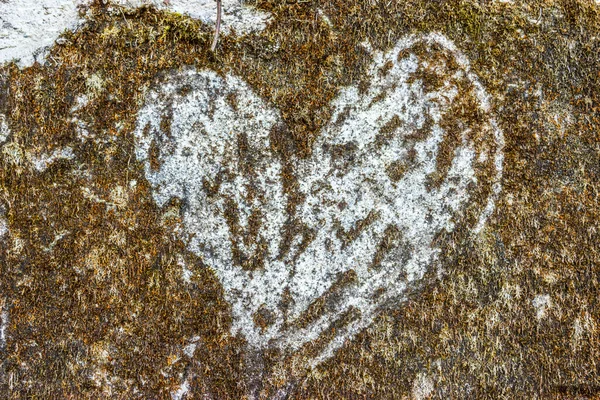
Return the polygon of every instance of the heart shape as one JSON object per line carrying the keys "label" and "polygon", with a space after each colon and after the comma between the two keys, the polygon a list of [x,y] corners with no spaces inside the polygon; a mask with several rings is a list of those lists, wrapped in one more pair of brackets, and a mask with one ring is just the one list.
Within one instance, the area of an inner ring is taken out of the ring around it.
{"label": "heart shape", "polygon": [[331,356],[336,349],[371,323],[385,304],[400,301],[418,287],[426,271],[437,262],[440,251],[436,238],[460,225],[476,233],[483,227],[501,190],[503,137],[493,117],[486,92],[471,70],[467,59],[445,36],[434,33],[404,37],[390,52],[375,54],[365,85],[344,88],[334,102],[331,122],[323,129],[309,158],[287,160],[292,176],[273,147],[273,133],[282,122],[278,112],[254,94],[242,80],[232,75],[222,77],[209,70],[189,70],[175,74],[149,93],[144,106],[139,112],[135,133],[137,158],[143,161],[156,203],[161,207],[175,196],[183,201],[183,226],[190,238],[188,247],[217,273],[233,313],[232,334],[242,333],[251,347],[259,350],[269,347],[292,353],[310,342],[323,341],[320,352],[311,360],[316,364]]}

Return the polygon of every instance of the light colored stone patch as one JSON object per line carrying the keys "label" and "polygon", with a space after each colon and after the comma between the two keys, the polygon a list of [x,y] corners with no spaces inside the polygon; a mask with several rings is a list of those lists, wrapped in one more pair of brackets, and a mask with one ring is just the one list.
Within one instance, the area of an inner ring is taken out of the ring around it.
{"label": "light colored stone patch", "polygon": [[42,247],[42,249],[46,252],[51,252],[55,249],[54,248],[58,242],[68,235],[70,232],[66,230],[57,233],[54,238],[52,242],[46,247]]}
{"label": "light colored stone patch", "polygon": [[189,380],[187,379],[186,379],[177,390],[171,393],[171,396],[173,400],[180,400],[184,399],[187,393],[189,392],[190,388]]}
{"label": "light colored stone patch", "polygon": [[200,338],[199,336],[194,336],[196,337],[191,338],[189,344],[185,346],[183,350],[184,354],[190,358],[193,358],[196,349]]}
{"label": "light colored stone patch", "polygon": [[2,145],[7,139],[10,134],[10,130],[7,123],[5,115],[1,114],[0,115],[0,145]]}
{"label": "light colored stone patch", "polygon": [[89,76],[86,80],[86,86],[88,94],[81,96],[77,98],[76,107],[86,106],[88,99],[89,95],[90,96],[96,97],[104,90],[105,82],[102,76],[98,73],[94,73]]}
{"label": "light colored stone patch", "polygon": [[[173,75],[169,81],[150,91],[138,116],[136,131],[136,157],[144,162],[146,178],[152,184],[154,201],[162,208],[173,196],[183,200],[183,224],[189,239],[189,248],[214,269],[224,287],[233,312],[232,334],[242,334],[252,348],[261,349],[272,346],[293,352],[335,327],[335,334],[313,360],[313,366],[331,356],[333,352],[371,323],[383,305],[401,302],[438,258],[440,251],[433,243],[439,233],[454,230],[468,204],[471,208],[477,188],[487,187],[489,196],[481,201],[473,232],[480,232],[492,212],[501,189],[503,137],[490,110],[490,98],[470,70],[468,61],[447,38],[437,34],[407,37],[388,53],[374,53],[374,62],[366,78],[371,84],[365,92],[354,86],[343,89],[333,103],[334,111],[330,124],[322,130],[310,158],[292,160],[299,194],[304,200],[292,215],[287,212],[288,197],[283,188],[281,159],[271,148],[270,136],[281,120],[278,112],[266,106],[243,81],[234,76],[220,77],[215,72],[189,70]],[[486,118],[478,127],[460,120],[461,131],[451,134],[444,130],[444,118],[454,118],[452,105],[467,96]],[[433,91],[418,75],[426,70],[440,75],[441,85]],[[449,161],[443,169],[438,159],[442,147]],[[433,46],[429,52],[417,53],[415,45]],[[489,179],[477,172],[486,169],[495,171]],[[298,229],[291,233],[292,224]]]}
{"label": "light colored stone patch", "polygon": [[87,94],[83,94],[76,97],[74,106],[71,109],[71,113],[74,113],[79,111],[83,108],[87,106],[89,102],[89,97]]}
{"label": "light colored stone patch", "polygon": [[1,205],[0,208],[0,240],[4,238],[9,232],[8,222],[6,218],[6,213],[3,207]]}
{"label": "light colored stone patch", "polygon": [[129,195],[122,186],[118,186],[111,190],[109,199],[107,200],[103,198],[96,194],[95,188],[93,188],[82,186],[81,191],[84,197],[89,200],[97,203],[101,203],[106,205],[108,210],[121,210],[126,207]]}
{"label": "light colored stone patch", "polygon": [[181,267],[182,271],[181,277],[186,284],[191,284],[192,282],[192,277],[194,276],[194,272],[189,269],[187,264],[184,259],[180,256],[179,255],[177,264]]}
{"label": "light colored stone patch", "polygon": [[101,340],[90,345],[88,349],[88,354],[92,359],[90,367],[91,367],[89,378],[94,384],[103,394],[103,398],[112,398],[119,392],[119,388],[125,386],[133,386],[135,382],[131,379],[123,379],[113,373],[116,349],[112,346],[108,340]]}
{"label": "light colored stone patch", "polygon": [[[181,376],[179,378],[182,382],[177,389],[171,392],[171,398],[174,400],[185,399],[190,391],[190,380],[194,378],[195,374],[192,373],[188,374],[178,374]],[[194,358],[194,354],[198,345],[200,340],[200,336],[194,336],[188,340],[188,344],[182,348],[183,354],[193,361]],[[202,398],[207,399],[211,398],[205,393]]]}
{"label": "light colored stone patch", "polygon": [[597,325],[593,318],[588,311],[582,313],[581,317],[576,318],[573,324],[571,340],[571,347],[574,351],[582,347],[583,344],[585,346],[584,335],[594,335],[597,331]]}
{"label": "light colored stone patch", "polygon": [[43,172],[51,165],[56,161],[61,159],[65,159],[69,160],[74,158],[75,156],[71,147],[67,147],[65,148],[56,150],[50,154],[43,154],[36,157],[32,156],[30,162],[37,172]]}
{"label": "light colored stone patch", "polygon": [[129,199],[129,195],[127,189],[122,186],[116,185],[110,192],[110,202],[118,208],[122,208],[126,207]]}
{"label": "light colored stone patch", "polygon": [[9,0],[0,2],[0,64],[6,62],[15,60],[20,67],[26,67],[32,65],[36,60],[43,63],[46,49],[54,43],[61,33],[67,29],[74,30],[83,23],[78,14],[77,6],[83,4],[87,0]]}
{"label": "light colored stone patch", "polygon": [[4,216],[0,216],[0,239],[4,238],[9,231],[8,228],[8,224]]}
{"label": "light colored stone patch", "polygon": [[34,154],[33,152],[27,151],[24,152],[19,143],[12,141],[2,146],[2,152],[4,155],[6,161],[14,166],[25,166],[33,169],[39,173],[43,172],[55,162],[62,159],[70,160],[76,157],[71,146],[56,150],[51,153]]}
{"label": "light colored stone patch", "polygon": [[412,398],[415,400],[424,400],[430,398],[434,390],[434,384],[432,380],[425,374],[419,373],[413,382],[412,391]]}
{"label": "light colored stone patch", "polygon": [[[78,6],[90,4],[91,0],[2,0],[0,4],[0,64],[15,60],[20,67],[27,67],[33,65],[35,61],[44,64],[47,51],[65,30],[77,30],[86,20],[79,17]],[[229,33],[234,30],[240,34],[264,29],[271,15],[246,5],[242,0],[223,0],[222,28],[224,33]],[[171,0],[167,2],[163,0],[113,0],[113,4],[134,8],[146,5],[153,5],[159,8],[187,15],[193,18],[201,20],[205,23],[214,25],[216,20],[216,2],[212,0]]]}
{"label": "light colored stone patch", "polygon": [[543,319],[546,315],[547,310],[551,307],[551,297],[547,293],[542,295],[536,295],[532,301],[532,305],[536,312],[536,318],[539,320]]}
{"label": "light colored stone patch", "polygon": [[4,349],[6,346],[7,335],[6,333],[9,321],[9,316],[7,308],[6,299],[3,299],[0,305],[0,349]]}

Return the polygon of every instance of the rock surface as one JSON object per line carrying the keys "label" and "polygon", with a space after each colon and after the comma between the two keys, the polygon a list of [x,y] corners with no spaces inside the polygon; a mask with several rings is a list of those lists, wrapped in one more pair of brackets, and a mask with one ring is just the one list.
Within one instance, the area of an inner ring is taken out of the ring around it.
{"label": "rock surface", "polygon": [[599,315],[600,129],[600,8],[584,0],[503,2],[454,1],[368,2],[356,0],[315,2],[223,1],[223,29],[215,52],[210,50],[215,32],[216,2],[200,0],[0,1],[0,397],[231,399],[383,398],[593,398],[599,394]]}

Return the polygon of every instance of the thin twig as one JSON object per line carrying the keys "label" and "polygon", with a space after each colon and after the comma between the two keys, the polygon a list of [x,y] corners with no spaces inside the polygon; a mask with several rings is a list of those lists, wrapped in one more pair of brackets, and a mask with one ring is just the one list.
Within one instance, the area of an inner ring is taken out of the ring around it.
{"label": "thin twig", "polygon": [[122,8],[120,6],[119,9],[124,19],[124,21],[125,21],[128,28],[131,29],[131,26],[124,13]]}
{"label": "thin twig", "polygon": [[213,42],[211,47],[211,51],[214,52],[217,44],[220,31],[222,7],[221,6],[221,0],[216,0],[217,4],[217,11],[216,28],[214,37]]}

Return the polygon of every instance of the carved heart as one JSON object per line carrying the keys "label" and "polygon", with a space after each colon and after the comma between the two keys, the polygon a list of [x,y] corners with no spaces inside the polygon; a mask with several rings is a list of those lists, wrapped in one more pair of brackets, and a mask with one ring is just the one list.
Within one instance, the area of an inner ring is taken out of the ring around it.
{"label": "carved heart", "polygon": [[216,271],[232,306],[234,334],[241,333],[253,348],[273,347],[293,352],[309,342],[323,340],[322,352],[313,359],[314,364],[332,355],[342,343],[370,324],[384,304],[400,301],[415,289],[440,252],[435,240],[442,231],[452,232],[458,224],[476,232],[484,226],[499,193],[503,159],[503,137],[494,120],[485,90],[469,69],[468,60],[441,34],[406,37],[390,52],[375,55],[366,80],[369,86],[344,88],[334,102],[331,122],[323,129],[309,158],[288,160],[293,172],[285,170],[270,138],[282,121],[277,111],[264,103],[241,79],[229,75],[224,78],[209,70],[179,72],[150,92],[136,122],[137,158],[145,162],[145,172],[157,204],[161,206],[174,196],[184,201],[184,230],[191,236],[188,247]]}

